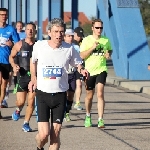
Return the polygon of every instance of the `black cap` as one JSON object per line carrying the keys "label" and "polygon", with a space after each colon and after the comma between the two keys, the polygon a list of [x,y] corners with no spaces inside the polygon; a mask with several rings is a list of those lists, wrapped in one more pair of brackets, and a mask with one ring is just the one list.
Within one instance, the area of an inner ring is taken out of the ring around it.
{"label": "black cap", "polygon": [[83,35],[84,31],[81,27],[76,27],[74,30],[75,33],[77,33],[77,36],[82,37],[84,37],[84,33]]}

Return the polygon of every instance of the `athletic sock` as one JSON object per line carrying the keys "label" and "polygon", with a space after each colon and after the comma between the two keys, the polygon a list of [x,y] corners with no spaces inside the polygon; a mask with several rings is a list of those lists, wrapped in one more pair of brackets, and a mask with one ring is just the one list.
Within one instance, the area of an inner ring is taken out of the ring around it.
{"label": "athletic sock", "polygon": [[17,107],[16,110],[16,111],[21,112],[23,107],[19,107],[21,108]]}
{"label": "athletic sock", "polygon": [[28,124],[29,122],[28,121],[24,121],[24,124]]}
{"label": "athletic sock", "polygon": [[86,116],[90,117],[90,113],[86,113]]}
{"label": "athletic sock", "polygon": [[67,100],[67,101],[66,113],[69,113],[70,109],[71,111],[73,101],[71,101]]}
{"label": "athletic sock", "polygon": [[14,84],[16,88],[17,80],[17,76],[14,76]]}

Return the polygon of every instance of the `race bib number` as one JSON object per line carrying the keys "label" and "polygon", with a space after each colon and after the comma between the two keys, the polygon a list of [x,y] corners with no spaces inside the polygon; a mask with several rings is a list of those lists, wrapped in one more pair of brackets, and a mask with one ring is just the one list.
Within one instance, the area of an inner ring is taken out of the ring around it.
{"label": "race bib number", "polygon": [[22,51],[21,54],[22,57],[27,57],[29,52],[27,51]]}
{"label": "race bib number", "polygon": [[43,73],[43,77],[46,78],[52,79],[56,79],[57,77],[61,77],[62,75],[62,68],[55,68],[51,67],[47,67],[42,69]]}

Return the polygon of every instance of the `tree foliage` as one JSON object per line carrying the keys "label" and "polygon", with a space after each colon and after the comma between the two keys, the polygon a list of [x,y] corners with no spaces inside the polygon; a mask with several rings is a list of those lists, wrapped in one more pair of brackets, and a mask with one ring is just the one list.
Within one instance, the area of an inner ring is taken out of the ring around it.
{"label": "tree foliage", "polygon": [[150,35],[150,0],[139,0],[139,3],[142,17],[145,30],[146,34],[149,35]]}

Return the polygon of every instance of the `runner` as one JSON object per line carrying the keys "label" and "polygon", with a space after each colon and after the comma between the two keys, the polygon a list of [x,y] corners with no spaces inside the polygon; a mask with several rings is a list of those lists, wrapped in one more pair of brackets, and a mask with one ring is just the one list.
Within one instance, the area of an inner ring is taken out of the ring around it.
{"label": "runner", "polygon": [[[26,38],[23,40],[22,40],[15,44],[10,55],[9,59],[12,66],[14,72],[18,72],[17,81],[18,86],[17,87],[17,95],[16,93],[17,98],[16,103],[17,107],[15,111],[12,115],[12,119],[15,121],[16,121],[20,118],[20,114],[23,107],[25,103],[27,97],[27,101],[28,105],[27,105],[24,123],[22,129],[24,132],[28,132],[32,131],[32,130],[29,125],[29,121],[32,115],[34,108],[34,104],[35,92],[28,92],[28,83],[29,83],[31,79],[30,72],[30,59],[33,48],[33,46],[35,42],[35,38],[36,28],[35,24],[31,23],[27,23],[25,28]],[[17,55],[18,60],[18,64],[15,64],[14,59]],[[28,94],[28,98],[27,95],[27,93]]]}
{"label": "runner", "polygon": [[[73,67],[69,65],[68,76],[68,80],[69,88],[67,92],[67,103],[66,112],[64,118],[65,121],[68,122],[71,120],[70,117],[69,113],[72,107],[73,100],[76,87],[76,78],[75,74],[76,68]],[[74,32],[72,29],[66,29],[65,33],[64,40],[66,43],[74,45],[72,44]]]}
{"label": "runner", "polygon": [[[30,65],[31,71],[31,81],[29,85],[30,91],[35,90],[37,84],[36,97],[37,101],[38,125],[38,133],[36,137],[37,145],[37,150],[44,150],[44,145],[48,142],[48,137],[50,134],[50,145],[49,150],[58,150],[60,146],[60,132],[62,123],[64,116],[64,112],[66,105],[66,101],[67,97],[66,92],[69,88],[68,83],[68,76],[67,71],[69,68],[69,64],[72,66],[78,67],[78,71],[84,75],[88,76],[88,72],[83,67],[81,64],[81,59],[79,55],[73,48],[71,45],[64,42],[62,42],[64,35],[64,24],[63,20],[58,18],[51,19],[48,29],[48,35],[52,38],[49,40],[44,40],[36,42],[33,48],[32,58],[31,67]],[[50,114],[51,110],[51,125],[49,124]],[[37,73],[37,78],[35,77]],[[37,72],[36,70],[37,67]]]}
{"label": "runner", "polygon": [[[20,39],[21,40],[25,39],[26,35],[25,31],[23,29],[24,25],[22,21],[18,21],[17,23],[16,21],[16,29]],[[17,91],[17,73],[13,72],[14,86],[13,94],[14,92],[14,95]],[[17,58],[13,58],[15,59]],[[18,60],[14,60],[16,61]],[[16,63],[18,62],[14,62]]]}
{"label": "runner", "polygon": [[[82,83],[83,77],[77,70],[76,73],[76,88],[75,93],[76,101],[74,107],[74,108],[78,110],[82,110],[83,109],[81,105],[80,100],[82,92]],[[75,49],[80,53],[80,45],[84,36],[84,30],[80,27],[78,27],[74,29],[74,37],[73,44]]]}
{"label": "runner", "polygon": [[92,23],[92,28],[93,34],[88,36],[85,38],[84,38],[80,47],[80,55],[83,60],[84,58],[85,64],[85,68],[90,72],[90,76],[89,80],[86,81],[86,92],[85,103],[86,111],[85,124],[84,122],[85,127],[90,127],[92,126],[91,115],[90,113],[92,105],[92,101],[94,93],[95,88],[95,84],[97,85],[97,89],[98,109],[98,116],[99,114],[98,123],[98,127],[103,128],[105,127],[103,118],[105,102],[104,99],[104,86],[106,81],[107,73],[106,59],[110,58],[112,51],[111,45],[109,39],[106,37],[101,35],[103,27],[103,22],[99,19],[95,19]]}
{"label": "runner", "polygon": [[1,108],[6,107],[8,107],[6,102],[6,105],[4,101],[2,104],[2,102],[4,98],[6,93],[6,89],[9,78],[10,67],[9,60],[9,56],[13,45],[12,41],[13,42],[15,43],[19,41],[19,38],[17,33],[15,29],[10,25],[6,24],[6,23],[8,16],[8,10],[5,8],[0,8],[0,62],[1,74],[2,74],[1,78],[0,95],[0,106]]}
{"label": "runner", "polygon": [[17,23],[16,21],[16,28],[17,32],[19,35],[20,40],[21,40],[25,39],[26,35],[25,31],[23,29],[24,25],[22,21],[18,21]]}

